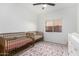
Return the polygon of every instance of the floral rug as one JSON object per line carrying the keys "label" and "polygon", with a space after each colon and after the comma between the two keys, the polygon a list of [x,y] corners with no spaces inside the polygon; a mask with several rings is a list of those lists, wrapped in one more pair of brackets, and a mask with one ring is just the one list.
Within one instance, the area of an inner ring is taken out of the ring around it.
{"label": "floral rug", "polygon": [[54,43],[48,42],[39,42],[35,44],[35,46],[29,49],[22,52],[17,55],[21,56],[68,56],[68,49],[66,45]]}

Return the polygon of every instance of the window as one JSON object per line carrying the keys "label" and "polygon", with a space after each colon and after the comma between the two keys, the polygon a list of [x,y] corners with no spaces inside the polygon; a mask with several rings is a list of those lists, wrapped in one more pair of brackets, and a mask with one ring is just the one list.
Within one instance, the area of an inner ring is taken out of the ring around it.
{"label": "window", "polygon": [[49,21],[51,20],[47,21],[46,22],[45,27],[45,31],[48,32],[62,32],[62,21],[58,19],[58,20]]}

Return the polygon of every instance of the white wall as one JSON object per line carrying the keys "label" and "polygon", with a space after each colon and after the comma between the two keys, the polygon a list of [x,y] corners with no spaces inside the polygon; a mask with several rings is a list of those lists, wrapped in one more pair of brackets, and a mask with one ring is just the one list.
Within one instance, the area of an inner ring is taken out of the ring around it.
{"label": "white wall", "polygon": [[77,31],[79,34],[79,4],[77,4]]}
{"label": "white wall", "polygon": [[33,15],[31,11],[28,10],[30,9],[24,8],[19,6],[19,4],[7,4],[3,3],[5,4],[0,4],[0,33],[13,32],[21,32],[28,31],[32,31],[36,30],[36,16],[34,14]]}
{"label": "white wall", "polygon": [[[38,20],[37,22],[38,26],[38,30],[40,31],[43,31],[44,33],[44,35],[45,41],[49,41],[57,43],[66,44],[67,42],[68,37],[67,37],[69,32],[70,33],[77,31],[76,30],[76,7],[74,6],[75,7],[66,8],[58,10],[57,10],[53,12],[47,13],[49,12],[45,13],[40,13],[42,14],[38,15],[38,19],[37,17]],[[45,20],[53,20],[59,18],[60,18],[62,21],[63,25],[62,32],[58,33],[59,32],[46,32],[44,31],[45,29],[44,25],[45,27]],[[46,11],[45,10],[45,12],[46,12]]]}

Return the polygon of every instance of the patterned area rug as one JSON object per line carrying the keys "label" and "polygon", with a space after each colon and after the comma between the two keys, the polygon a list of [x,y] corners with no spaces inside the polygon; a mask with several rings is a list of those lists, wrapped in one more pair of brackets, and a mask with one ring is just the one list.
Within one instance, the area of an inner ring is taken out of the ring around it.
{"label": "patterned area rug", "polygon": [[59,44],[48,42],[39,42],[35,44],[35,46],[27,50],[26,50],[19,54],[19,56],[68,56],[68,49],[66,45]]}

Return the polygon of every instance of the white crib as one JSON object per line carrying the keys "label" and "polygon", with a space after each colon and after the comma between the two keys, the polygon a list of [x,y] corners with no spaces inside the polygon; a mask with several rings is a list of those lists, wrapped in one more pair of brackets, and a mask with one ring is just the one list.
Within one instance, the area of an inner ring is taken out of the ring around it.
{"label": "white crib", "polygon": [[71,33],[73,34],[68,34],[68,50],[69,56],[79,56],[79,34],[77,33]]}

